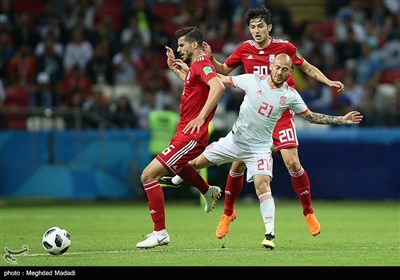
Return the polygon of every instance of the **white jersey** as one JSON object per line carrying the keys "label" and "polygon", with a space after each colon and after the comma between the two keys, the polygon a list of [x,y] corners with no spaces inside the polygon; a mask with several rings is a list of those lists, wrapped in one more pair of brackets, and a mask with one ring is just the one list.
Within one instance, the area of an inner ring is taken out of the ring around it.
{"label": "white jersey", "polygon": [[297,113],[303,113],[308,110],[307,106],[297,91],[289,86],[286,82],[279,88],[274,89],[268,84],[267,77],[255,74],[242,74],[244,75],[231,76],[231,80],[232,86],[239,88],[245,91],[245,96],[241,105],[238,118],[234,124],[232,130],[235,144],[242,148],[251,150],[268,147],[272,146],[272,133],[277,122],[285,110],[290,109]]}

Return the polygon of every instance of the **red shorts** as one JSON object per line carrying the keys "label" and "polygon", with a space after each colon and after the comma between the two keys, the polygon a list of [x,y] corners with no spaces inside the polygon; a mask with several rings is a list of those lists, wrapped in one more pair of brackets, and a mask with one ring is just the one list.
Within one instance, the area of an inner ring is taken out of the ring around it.
{"label": "red shorts", "polygon": [[291,110],[286,110],[278,121],[274,129],[273,133],[273,137],[274,151],[278,153],[281,149],[292,148],[298,148],[298,143],[295,126],[294,118],[294,114]]}
{"label": "red shorts", "polygon": [[202,153],[205,149],[207,145],[207,141],[200,141],[189,134],[186,135],[180,134],[174,136],[169,144],[161,153],[156,156],[157,160],[166,168],[169,173],[174,175],[179,173],[181,170],[183,165],[194,159]]}

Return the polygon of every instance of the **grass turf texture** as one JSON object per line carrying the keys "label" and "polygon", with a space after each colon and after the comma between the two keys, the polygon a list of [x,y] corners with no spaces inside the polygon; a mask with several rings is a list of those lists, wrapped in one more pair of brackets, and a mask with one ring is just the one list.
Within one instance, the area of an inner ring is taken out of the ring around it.
{"label": "grass turf texture", "polygon": [[[29,252],[25,255],[15,256],[17,263],[11,266],[15,268],[26,266],[138,266],[142,267],[159,266],[325,266],[400,266],[400,229],[399,202],[314,201],[313,205],[322,228],[320,235],[314,237],[309,234],[299,202],[275,199],[276,209],[276,247],[273,251],[262,248],[264,229],[260,215],[258,203],[246,203],[240,200],[236,205],[237,219],[231,224],[229,234],[221,240],[215,237],[215,228],[223,211],[223,202],[220,200],[216,208],[209,214],[193,202],[166,202],[167,227],[171,238],[170,245],[146,250],[135,248],[136,243],[143,240],[146,234],[152,231],[152,224],[146,203],[129,201],[123,202],[69,203],[59,203],[55,205],[50,203],[32,203],[28,201],[24,203],[1,203],[1,237],[0,248],[16,251],[21,250],[23,245],[29,245]],[[72,238],[71,246],[65,255],[54,256],[45,252],[41,244],[41,239],[44,232],[53,225],[67,229]],[[10,266],[3,256],[0,266]]]}

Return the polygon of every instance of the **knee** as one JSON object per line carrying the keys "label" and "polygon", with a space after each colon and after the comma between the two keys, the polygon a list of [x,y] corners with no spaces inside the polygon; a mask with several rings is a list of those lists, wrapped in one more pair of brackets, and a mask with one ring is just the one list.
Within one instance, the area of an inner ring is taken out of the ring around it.
{"label": "knee", "polygon": [[142,184],[146,184],[151,182],[153,181],[150,175],[150,174],[151,173],[146,170],[144,170],[141,175],[140,179],[141,179]]}
{"label": "knee", "polygon": [[291,156],[285,159],[285,164],[287,168],[290,172],[294,172],[298,171],[301,167],[300,161],[298,157],[294,156]]}
{"label": "knee", "polygon": [[246,166],[244,162],[240,161],[238,162],[233,162],[232,167],[231,165],[231,170],[236,173],[240,173],[244,172],[244,171],[246,168]]}

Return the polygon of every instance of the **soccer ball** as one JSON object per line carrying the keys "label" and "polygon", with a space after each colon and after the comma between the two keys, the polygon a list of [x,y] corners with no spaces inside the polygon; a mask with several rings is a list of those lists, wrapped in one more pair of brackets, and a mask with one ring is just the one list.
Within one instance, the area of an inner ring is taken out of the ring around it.
{"label": "soccer ball", "polygon": [[49,253],[53,255],[60,255],[65,253],[69,248],[71,244],[71,238],[69,233],[65,229],[58,227],[53,227],[49,229],[43,234],[42,241],[43,248]]}

